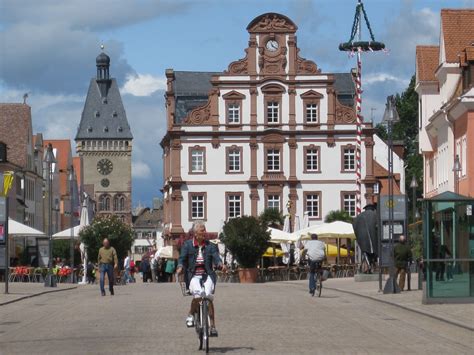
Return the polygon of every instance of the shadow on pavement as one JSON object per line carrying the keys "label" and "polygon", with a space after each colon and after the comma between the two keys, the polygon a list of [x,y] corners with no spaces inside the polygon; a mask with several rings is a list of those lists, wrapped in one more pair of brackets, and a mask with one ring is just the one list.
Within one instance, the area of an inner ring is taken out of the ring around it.
{"label": "shadow on pavement", "polygon": [[236,351],[245,351],[245,350],[249,351],[253,351],[256,349],[252,347],[224,347],[212,348],[212,346],[209,350],[209,353],[226,353]]}

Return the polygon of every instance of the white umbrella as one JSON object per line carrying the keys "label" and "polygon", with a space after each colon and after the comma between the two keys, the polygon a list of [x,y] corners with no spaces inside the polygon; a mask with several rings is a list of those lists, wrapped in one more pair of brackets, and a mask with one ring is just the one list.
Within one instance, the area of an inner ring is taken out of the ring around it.
{"label": "white umbrella", "polygon": [[[89,225],[89,214],[87,206],[88,197],[86,197],[84,201],[83,205],[81,209],[80,222],[78,227],[80,227],[79,230],[78,235],[81,229]],[[83,284],[87,284],[87,280],[86,273],[88,260],[87,249],[84,243],[81,240],[80,246],[81,258],[83,261],[84,272],[83,273],[83,278],[82,282],[79,283]]]}
{"label": "white umbrella", "polygon": [[47,236],[42,232],[40,231],[9,218],[8,221],[8,233],[10,236],[17,237],[15,236],[24,237],[30,236],[33,237],[42,237]]}
{"label": "white umbrella", "polygon": [[[283,252],[284,252],[284,257],[283,255],[282,261],[284,264],[288,264],[290,260],[289,254],[290,250],[290,243],[286,242],[284,242],[280,244]],[[288,214],[285,218],[284,223],[283,232],[287,234],[288,236],[290,233],[290,224],[291,220],[289,215]]]}
{"label": "white umbrella", "polygon": [[162,247],[158,252],[158,256],[161,258],[168,258],[170,259],[175,258],[173,246],[164,246],[166,247]]}
{"label": "white umbrella", "polygon": [[279,244],[285,242],[289,242],[287,241],[292,240],[292,237],[290,233],[277,229],[269,227],[267,230],[270,234],[271,237],[269,242]]}

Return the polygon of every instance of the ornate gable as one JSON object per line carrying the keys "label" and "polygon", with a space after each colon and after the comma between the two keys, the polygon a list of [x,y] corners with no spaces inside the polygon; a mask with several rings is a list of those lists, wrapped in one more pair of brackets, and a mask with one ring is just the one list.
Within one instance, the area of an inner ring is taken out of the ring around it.
{"label": "ornate gable", "polygon": [[322,99],[324,96],[320,93],[313,90],[310,90],[300,95],[302,99]]}
{"label": "ornate gable", "polygon": [[278,33],[276,32],[292,33],[296,32],[297,26],[287,17],[283,15],[276,13],[266,13],[254,19],[247,27],[248,33]]}

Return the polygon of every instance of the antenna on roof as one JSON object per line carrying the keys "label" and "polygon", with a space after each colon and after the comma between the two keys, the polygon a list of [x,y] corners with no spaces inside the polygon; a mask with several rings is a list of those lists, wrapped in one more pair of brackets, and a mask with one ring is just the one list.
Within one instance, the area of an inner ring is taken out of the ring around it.
{"label": "antenna on roof", "polygon": [[28,93],[24,93],[23,98],[23,104],[26,104],[26,101],[28,97]]}

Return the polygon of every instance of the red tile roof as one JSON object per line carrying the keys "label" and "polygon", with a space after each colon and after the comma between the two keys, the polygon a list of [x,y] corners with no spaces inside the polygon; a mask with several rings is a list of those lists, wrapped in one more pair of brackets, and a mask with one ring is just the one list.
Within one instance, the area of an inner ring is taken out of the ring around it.
{"label": "red tile roof", "polygon": [[417,81],[437,81],[435,76],[435,72],[438,66],[439,62],[439,46],[416,46],[416,71]]}
{"label": "red tile roof", "polygon": [[31,107],[25,104],[17,103],[0,103],[0,141],[5,143],[8,147],[7,160],[23,168],[27,168],[27,159],[28,147],[33,148],[32,137]]}
{"label": "red tile roof", "polygon": [[444,45],[446,60],[449,63],[458,63],[459,59],[458,55],[465,48],[472,45],[474,41],[474,9],[441,9],[441,17],[442,35],[444,39]]}

